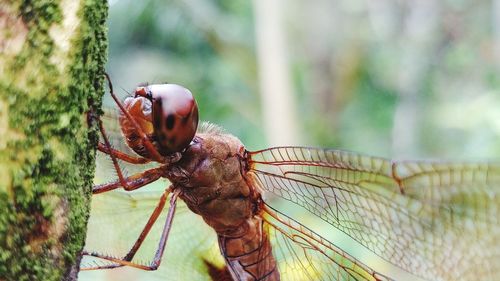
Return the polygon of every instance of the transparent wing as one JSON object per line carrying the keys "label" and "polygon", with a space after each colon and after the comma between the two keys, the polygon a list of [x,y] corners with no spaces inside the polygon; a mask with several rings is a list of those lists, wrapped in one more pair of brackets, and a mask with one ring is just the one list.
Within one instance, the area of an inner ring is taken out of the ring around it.
{"label": "transparent wing", "polygon": [[[272,206],[294,205],[285,212],[299,206],[333,227],[343,232],[362,245],[389,262],[413,274],[429,280],[492,280],[500,278],[500,227],[499,223],[500,207],[500,163],[490,163],[393,162],[389,160],[340,151],[293,147],[280,147],[249,153],[250,172],[253,176],[256,185],[275,196],[278,200],[268,200]],[[307,226],[307,219],[299,214],[293,217]]]}
{"label": "transparent wing", "polygon": [[[89,252],[95,252],[116,257],[121,257],[125,256],[136,240],[161,196],[161,191],[154,191],[129,193],[114,191],[93,196],[91,214],[88,224],[87,236],[85,250]],[[211,280],[205,263],[206,259],[218,267],[223,267],[223,260],[219,252],[215,232],[205,224],[201,218],[190,211],[182,201],[178,200],[173,224],[162,261],[158,271],[148,273],[148,279],[169,280]],[[168,203],[133,260],[141,264],[149,264],[155,254],[168,209]],[[100,259],[85,257],[81,264],[84,267],[111,264]]]}
{"label": "transparent wing", "polygon": [[281,280],[301,281],[306,280],[347,280],[365,281],[390,280],[390,279],[374,271],[365,265],[361,263],[347,253],[312,231],[303,225],[292,219],[284,214],[278,212],[269,206],[267,212],[264,217],[265,222],[264,227],[270,238],[273,249],[273,254],[277,262]]}

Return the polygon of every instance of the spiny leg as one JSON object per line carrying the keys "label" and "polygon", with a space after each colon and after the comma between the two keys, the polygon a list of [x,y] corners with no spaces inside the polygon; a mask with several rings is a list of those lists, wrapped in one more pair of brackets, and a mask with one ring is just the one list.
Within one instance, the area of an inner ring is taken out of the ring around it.
{"label": "spiny leg", "polygon": [[[131,261],[142,244],[146,237],[149,233],[152,227],[158,218],[165,205],[168,196],[172,190],[173,186],[171,186],[165,190],[159,199],[158,203],[145,226],[134,244],[127,254],[123,258],[124,261]],[[83,270],[109,269],[123,266],[123,264],[113,264],[109,265],[90,267],[82,269]],[[98,254],[93,254],[90,256],[103,256]],[[83,252],[84,255],[89,255],[87,252]]]}
{"label": "spiny leg", "polygon": [[129,163],[134,164],[145,164],[150,162],[152,161],[146,158],[133,156],[119,150],[109,147],[108,148],[106,144],[100,142],[99,144],[98,142],[98,150],[104,153],[109,155],[113,154],[116,158]]}
{"label": "spiny leg", "polygon": [[166,199],[172,188],[168,188],[164,193],[160,199],[160,201],[151,216],[136,242],[127,255],[122,259],[107,256],[96,253],[81,252],[85,255],[96,257],[116,263],[113,265],[99,266],[91,268],[85,268],[81,270],[101,269],[118,267],[123,266],[129,266],[145,270],[156,270],[159,266],[163,255],[175,212],[176,207],[176,203],[179,193],[179,192],[175,190],[170,200],[170,205],[165,223],[159,243],[152,262],[149,266],[135,263],[130,261],[142,244],[145,238],[164,207]]}
{"label": "spiny leg", "polygon": [[113,190],[117,188],[122,187],[127,191],[134,190],[146,185],[159,179],[162,175],[162,171],[161,167],[157,168],[153,168],[131,176],[124,178],[123,182],[120,180],[109,183],[97,185],[93,186],[93,191],[92,189],[93,194],[97,194]]}
{"label": "spiny leg", "polygon": [[[132,164],[145,164],[151,162],[151,160],[146,158],[133,156],[119,150],[117,150],[111,147],[108,148],[105,144],[101,143],[98,143],[98,150],[106,154],[110,154],[113,153],[117,159],[119,159]],[[168,155],[163,158],[167,160],[166,163],[174,163],[178,161],[183,156],[179,153],[173,153],[175,154]]]}
{"label": "spiny leg", "polygon": [[164,158],[157,150],[143,131],[136,121],[124,107],[113,92],[113,87],[109,75],[105,72],[105,76],[108,82],[109,87],[111,96],[122,112],[126,117],[133,125],[136,131],[141,138],[145,147],[148,151],[154,160],[161,163],[166,163]]}
{"label": "spiny leg", "polygon": [[[113,165],[117,173],[119,181],[124,188],[127,189],[129,188],[126,182],[121,169],[119,165],[115,154],[113,153],[109,153],[113,163]],[[110,151],[111,147],[111,146],[108,138],[103,126],[101,119],[99,117],[98,122],[99,128],[104,140],[105,145]]]}

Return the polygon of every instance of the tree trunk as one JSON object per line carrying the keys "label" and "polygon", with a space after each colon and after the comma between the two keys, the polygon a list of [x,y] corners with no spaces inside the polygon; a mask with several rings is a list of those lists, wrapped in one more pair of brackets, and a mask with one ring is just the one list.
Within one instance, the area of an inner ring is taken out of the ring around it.
{"label": "tree trunk", "polygon": [[74,280],[78,271],[79,254],[84,244],[94,168],[95,146],[98,136],[92,117],[99,111],[103,89],[103,75],[107,44],[105,21],[107,16],[107,2],[103,0],[17,1],[2,1],[0,8],[0,265],[0,280]]}

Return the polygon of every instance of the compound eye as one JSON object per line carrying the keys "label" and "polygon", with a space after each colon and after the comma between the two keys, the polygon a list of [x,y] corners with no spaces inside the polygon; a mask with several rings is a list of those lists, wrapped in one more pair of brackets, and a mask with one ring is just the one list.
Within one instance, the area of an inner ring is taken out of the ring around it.
{"label": "compound eye", "polygon": [[195,100],[191,92],[187,89],[179,85],[173,84],[148,85],[152,94],[153,104],[153,124],[157,142],[162,154],[169,154],[181,151],[187,147],[194,137],[197,129],[198,121],[198,108]]}

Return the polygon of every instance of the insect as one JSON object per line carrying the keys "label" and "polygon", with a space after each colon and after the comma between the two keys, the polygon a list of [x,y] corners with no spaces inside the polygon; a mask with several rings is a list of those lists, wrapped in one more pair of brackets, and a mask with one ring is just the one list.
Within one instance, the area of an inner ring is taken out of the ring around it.
{"label": "insect", "polygon": [[[169,280],[374,280],[393,280],[387,274],[351,255],[340,242],[328,236],[330,232],[336,231],[350,238],[382,259],[410,274],[425,280],[495,280],[500,276],[500,226],[498,221],[500,210],[500,163],[453,163],[416,161],[400,162],[343,151],[304,147],[276,147],[251,152],[236,138],[215,125],[203,122],[199,128],[197,104],[189,90],[177,85],[163,84],[140,87],[122,104],[113,93],[111,81],[107,75],[110,92],[120,109],[120,126],[127,145],[138,155],[131,155],[112,148],[101,122],[102,141],[97,148],[110,157],[117,172],[118,181],[93,186],[94,203],[84,255],[101,260],[83,269],[107,269],[126,266],[147,270],[154,270],[165,267]],[[118,160],[135,164],[158,163],[144,171],[127,177],[121,172]],[[161,192],[139,192],[141,188],[164,178],[171,183]],[[137,236],[127,246],[113,247],[132,234]],[[120,232],[109,231],[107,223],[119,224]],[[310,222],[314,219],[321,222],[322,228],[316,230]],[[137,221],[136,214],[150,212],[148,216]],[[91,238],[93,230],[102,234]],[[154,236],[152,244],[144,241]],[[117,188],[128,191],[116,193]]]}

